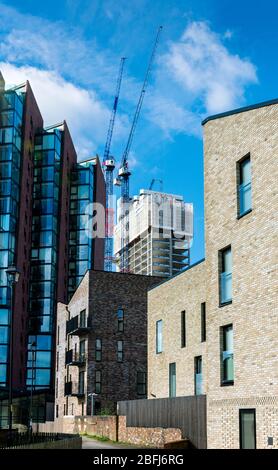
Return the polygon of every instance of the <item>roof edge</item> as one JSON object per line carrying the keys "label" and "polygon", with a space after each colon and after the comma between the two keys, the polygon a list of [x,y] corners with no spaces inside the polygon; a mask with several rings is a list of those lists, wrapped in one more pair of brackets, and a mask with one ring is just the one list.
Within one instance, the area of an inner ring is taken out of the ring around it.
{"label": "roof edge", "polygon": [[202,126],[204,126],[207,122],[234,115],[265,107],[273,105],[278,104],[278,98],[276,99],[275,99],[259,103],[252,105],[239,108],[229,111],[210,116],[203,120],[202,122]]}
{"label": "roof edge", "polygon": [[149,288],[148,291],[148,292],[153,290],[168,282],[189,271],[193,268],[205,262],[207,258],[203,258],[191,265],[174,275],[168,278],[162,278],[162,281],[158,284]]}

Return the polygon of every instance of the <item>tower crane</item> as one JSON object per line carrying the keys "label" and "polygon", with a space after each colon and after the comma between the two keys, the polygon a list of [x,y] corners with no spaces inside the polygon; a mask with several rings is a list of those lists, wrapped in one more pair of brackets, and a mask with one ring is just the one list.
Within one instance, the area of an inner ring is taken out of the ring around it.
{"label": "tower crane", "polygon": [[105,271],[112,271],[113,242],[114,209],[113,208],[113,174],[115,167],[115,160],[110,154],[110,150],[118,104],[123,72],[124,65],[126,57],[121,58],[117,82],[115,96],[112,110],[109,124],[103,159],[103,167],[105,171],[106,191],[105,232]]}
{"label": "tower crane", "polygon": [[138,120],[142,106],[148,83],[151,70],[154,60],[162,28],[161,25],[158,30],[153,48],[146,72],[144,80],[132,123],[131,128],[126,146],[123,155],[120,168],[118,174],[115,185],[116,184],[121,186],[121,212],[120,216],[121,228],[120,272],[129,272],[128,252],[129,234],[129,219],[128,215],[129,209],[128,204],[130,200],[129,193],[129,178],[131,174],[128,165],[128,158]]}
{"label": "tower crane", "polygon": [[160,192],[163,192],[163,180],[161,179],[152,179],[149,189],[150,191],[152,190],[155,183],[158,182],[160,185]]}

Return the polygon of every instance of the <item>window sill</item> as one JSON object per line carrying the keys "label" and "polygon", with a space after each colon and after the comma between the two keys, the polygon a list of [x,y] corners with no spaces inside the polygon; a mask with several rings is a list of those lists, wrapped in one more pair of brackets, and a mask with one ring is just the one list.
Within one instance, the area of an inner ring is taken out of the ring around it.
{"label": "window sill", "polygon": [[226,381],[228,382],[223,382],[221,383],[221,387],[235,386],[234,385],[234,381]]}
{"label": "window sill", "polygon": [[237,216],[237,220],[239,220],[251,213],[253,209],[252,208],[242,214],[240,214]]}
{"label": "window sill", "polygon": [[219,305],[219,308],[221,308],[232,304],[234,302],[232,300],[224,303],[220,303]]}

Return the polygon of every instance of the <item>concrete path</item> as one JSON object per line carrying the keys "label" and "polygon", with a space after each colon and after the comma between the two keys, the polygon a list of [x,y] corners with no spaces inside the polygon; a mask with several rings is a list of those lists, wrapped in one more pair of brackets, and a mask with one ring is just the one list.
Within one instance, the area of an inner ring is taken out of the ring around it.
{"label": "concrete path", "polygon": [[110,442],[111,441],[104,442],[91,438],[82,436],[82,449],[132,449],[137,448],[138,450],[138,447],[126,444],[121,444]]}

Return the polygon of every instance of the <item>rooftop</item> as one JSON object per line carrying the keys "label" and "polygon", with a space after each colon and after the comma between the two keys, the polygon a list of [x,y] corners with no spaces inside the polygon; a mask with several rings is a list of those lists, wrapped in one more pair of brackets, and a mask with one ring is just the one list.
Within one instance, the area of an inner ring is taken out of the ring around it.
{"label": "rooftop", "polygon": [[203,120],[202,125],[204,126],[207,122],[218,119],[238,114],[265,107],[273,105],[278,104],[278,99],[272,99],[274,100],[267,101],[252,105],[235,109],[230,111],[210,116]]}

